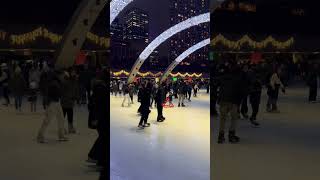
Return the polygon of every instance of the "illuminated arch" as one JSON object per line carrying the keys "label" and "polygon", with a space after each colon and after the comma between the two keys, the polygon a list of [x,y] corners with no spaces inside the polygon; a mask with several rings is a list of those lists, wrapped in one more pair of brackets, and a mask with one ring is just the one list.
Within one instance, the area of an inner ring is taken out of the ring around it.
{"label": "illuminated arch", "polygon": [[56,52],[55,56],[56,64],[56,68],[61,69],[59,68],[64,68],[72,66],[86,39],[87,34],[90,30],[103,9],[107,4],[110,0],[82,0],[79,5],[67,27],[62,38],[62,42],[60,47]]}
{"label": "illuminated arch", "polygon": [[196,44],[185,51],[174,60],[166,70],[161,79],[161,82],[165,81],[170,74],[177,65],[190,55],[196,51],[210,44],[210,38],[208,38]]}
{"label": "illuminated arch", "polygon": [[115,19],[124,8],[132,2],[134,1],[132,0],[112,0],[110,3],[110,25],[112,24]]}
{"label": "illuminated arch", "polygon": [[145,61],[156,48],[168,39],[174,35],[184,30],[189,28],[203,23],[210,22],[210,13],[205,13],[188,19],[173,26],[165,31],[152,41],[144,50],[136,61],[131,71],[128,79],[128,83],[131,83],[134,79],[140,68]]}

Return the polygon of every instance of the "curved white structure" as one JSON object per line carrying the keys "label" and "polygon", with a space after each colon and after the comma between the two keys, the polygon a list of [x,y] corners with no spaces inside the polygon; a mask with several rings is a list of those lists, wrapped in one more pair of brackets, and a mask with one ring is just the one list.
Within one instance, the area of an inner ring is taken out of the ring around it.
{"label": "curved white structure", "polygon": [[69,24],[66,29],[62,38],[62,42],[60,47],[56,52],[55,56],[56,62],[56,68],[60,69],[61,68],[66,68],[72,66],[86,39],[88,33],[103,9],[109,1],[107,0],[82,0],[74,14]]}
{"label": "curved white structure", "polygon": [[156,48],[168,39],[174,35],[180,32],[189,28],[203,23],[210,22],[210,13],[205,13],[188,19],[175,25],[167,30],[161,34],[150,43],[144,50],[136,61],[133,67],[129,76],[128,83],[131,83],[134,79],[138,72],[140,68],[145,61]]}
{"label": "curved white structure", "polygon": [[124,8],[132,2],[134,1],[132,0],[112,0],[110,3],[110,25],[112,24],[115,19]]}
{"label": "curved white structure", "polygon": [[177,65],[190,55],[196,51],[210,44],[210,38],[208,38],[196,44],[185,51],[174,60],[166,70],[161,79],[161,82],[165,81],[170,74]]}

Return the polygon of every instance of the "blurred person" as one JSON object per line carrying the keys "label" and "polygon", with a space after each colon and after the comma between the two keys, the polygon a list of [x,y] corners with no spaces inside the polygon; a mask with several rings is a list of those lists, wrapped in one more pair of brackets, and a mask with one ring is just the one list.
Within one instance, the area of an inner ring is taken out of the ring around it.
{"label": "blurred person", "polygon": [[165,103],[166,97],[166,92],[165,92],[166,90],[165,83],[162,83],[158,88],[158,89],[156,93],[155,99],[157,107],[157,111],[158,115],[157,118],[157,122],[162,122],[166,119],[165,118],[163,115],[163,104]]}
{"label": "blurred person", "polygon": [[27,88],[27,84],[23,76],[21,68],[18,65],[15,69],[13,76],[10,83],[11,91],[13,93],[15,101],[15,109],[20,112],[22,111],[22,104],[23,96]]}
{"label": "blurred person", "polygon": [[148,119],[150,112],[151,112],[149,108],[150,106],[151,92],[151,88],[149,83],[148,81],[143,83],[142,84],[140,91],[139,89],[140,97],[140,101],[141,105],[139,109],[141,116],[141,118],[138,127],[143,129],[143,128],[151,126],[150,125],[150,123],[148,123]]}
{"label": "blurred person", "polygon": [[283,84],[280,79],[278,74],[282,73],[280,69],[275,69],[271,77],[269,82],[267,94],[268,94],[267,111],[268,112],[273,112],[278,113],[280,112],[278,108],[277,103],[279,94],[279,90],[281,87],[282,92],[285,93],[285,88]]}

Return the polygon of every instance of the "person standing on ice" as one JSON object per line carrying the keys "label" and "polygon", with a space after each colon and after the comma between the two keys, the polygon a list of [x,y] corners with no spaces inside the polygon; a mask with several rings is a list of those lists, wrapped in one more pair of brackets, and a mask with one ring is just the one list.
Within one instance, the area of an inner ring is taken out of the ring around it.
{"label": "person standing on ice", "polygon": [[242,99],[241,92],[242,92],[241,85],[241,70],[235,65],[234,65],[230,67],[230,70],[225,71],[225,74],[220,77],[221,86],[220,87],[220,96],[219,100],[220,110],[220,123],[218,139],[218,143],[221,144],[225,142],[225,127],[226,121],[229,116],[230,113],[231,117],[231,124],[229,130],[228,138],[230,143],[237,143],[241,140],[240,139],[236,134],[236,126],[237,120],[239,119],[238,108],[239,101],[240,103]]}
{"label": "person standing on ice", "polygon": [[279,77],[279,75],[281,72],[281,70],[279,68],[275,70],[274,71],[270,79],[269,85],[268,88],[268,93],[267,91],[268,97],[267,108],[267,112],[279,113],[280,112],[278,109],[277,103],[279,94],[279,89],[281,88],[283,93],[285,93],[285,88]]}
{"label": "person standing on ice", "polygon": [[123,87],[123,96],[122,107],[124,107],[124,104],[127,100],[128,107],[130,107],[130,103],[129,90],[129,85],[128,84],[124,84]]}
{"label": "person standing on ice", "polygon": [[309,103],[315,103],[317,99],[318,83],[318,74],[317,69],[318,71],[317,65],[311,67],[311,70],[308,75],[307,82],[307,83],[309,87]]}
{"label": "person standing on ice", "polygon": [[186,86],[182,80],[178,85],[178,106],[179,108],[181,104],[182,107],[185,107],[184,102],[185,97],[186,93],[185,89],[186,90],[185,86]]}
{"label": "person standing on ice", "polygon": [[22,74],[21,68],[18,65],[15,69],[15,71],[12,78],[10,82],[11,92],[13,93],[15,100],[15,107],[17,111],[21,112],[22,110],[22,101],[24,93],[27,88],[27,84]]}
{"label": "person standing on ice", "polygon": [[37,139],[38,143],[46,143],[45,136],[44,136],[48,126],[53,118],[56,118],[58,126],[58,141],[68,141],[68,138],[65,136],[64,121],[63,113],[62,108],[60,103],[61,95],[61,82],[56,73],[51,72],[48,79],[49,85],[48,83],[47,92],[48,102],[45,114],[45,118],[43,120],[40,130],[39,130]]}
{"label": "person standing on ice", "polygon": [[150,125],[151,124],[147,122],[148,120],[149,113],[151,112],[149,108],[150,106],[151,92],[151,88],[149,83],[148,81],[144,83],[143,82],[142,87],[139,92],[140,94],[140,101],[141,105],[139,109],[140,110],[141,118],[138,127],[140,128],[149,127]]}
{"label": "person standing on ice", "polygon": [[155,99],[157,108],[158,115],[157,118],[157,122],[162,122],[166,119],[165,118],[163,115],[163,105],[165,101],[166,97],[166,84],[164,83],[162,83],[159,87],[156,93]]}

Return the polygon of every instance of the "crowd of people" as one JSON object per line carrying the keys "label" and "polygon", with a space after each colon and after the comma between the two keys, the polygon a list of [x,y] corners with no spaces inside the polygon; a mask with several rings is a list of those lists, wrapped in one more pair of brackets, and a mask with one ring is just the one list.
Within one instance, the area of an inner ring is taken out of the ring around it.
{"label": "crowd of people", "polygon": [[154,107],[157,108],[157,122],[161,122],[165,121],[165,117],[163,115],[163,107],[165,106],[174,107],[173,103],[173,99],[177,99],[178,101],[177,107],[186,107],[185,100],[191,102],[192,93],[193,91],[193,97],[197,97],[197,94],[200,88],[204,87],[207,89],[207,93],[209,93],[209,87],[210,89],[209,81],[202,81],[198,79],[194,80],[184,80],[182,79],[175,81],[158,82],[154,79],[141,79],[133,83],[127,84],[122,80],[113,80],[110,84],[111,94],[115,96],[123,96],[122,107],[124,107],[126,102],[128,107],[132,104],[134,104],[134,95],[137,95],[137,101],[141,104],[137,112],[141,115],[140,123],[139,121],[138,127],[141,128],[149,127],[148,118],[152,108]]}
{"label": "crowd of people", "polygon": [[[74,110],[77,105],[88,105],[89,115],[88,122],[89,128],[97,130],[98,137],[89,153],[87,162],[96,164],[98,169],[104,169],[107,165],[107,141],[109,129],[108,121],[109,117],[108,111],[104,110],[109,108],[109,88],[107,84],[109,80],[108,72],[102,68],[89,68],[88,66],[76,67],[72,67],[64,69],[56,70],[52,64],[51,65],[44,61],[40,62],[24,62],[7,64],[3,63],[0,70],[0,86],[4,102],[3,106],[11,106],[10,98],[14,98],[14,106],[18,114],[24,111],[23,106],[25,99],[30,103],[30,110],[32,114],[38,111],[37,105],[40,97],[42,101],[42,107],[45,111],[45,115],[38,133],[37,140],[38,143],[48,143],[46,136],[47,129],[51,121],[55,119],[58,125],[57,133],[58,137],[58,141],[62,142],[69,141],[68,135],[77,133],[74,121]],[[68,127],[65,129],[65,117],[67,120]]]}
{"label": "crowd of people", "polygon": [[[282,91],[285,95],[287,86],[298,79],[300,80],[309,86],[309,96],[308,101],[312,103],[316,102],[318,84],[319,70],[317,63],[309,62],[308,64],[304,62],[296,63],[292,61],[266,61],[256,64],[249,61],[240,61],[230,57],[229,56],[228,60],[214,64],[212,72],[211,83],[212,88],[211,95],[212,112],[214,116],[220,115],[219,116],[220,123],[219,128],[218,143],[223,144],[225,141],[225,124],[230,115],[231,124],[229,129],[228,138],[230,143],[238,143],[241,139],[236,135],[237,125],[237,121],[240,119],[248,119],[251,124],[255,127],[259,127],[260,124],[257,120],[257,116],[260,108],[262,90],[265,88],[267,92],[268,99],[266,105],[266,112],[271,113],[280,113],[278,106],[278,102],[279,92]],[[250,103],[252,111],[251,115],[248,114],[248,102]]]}

